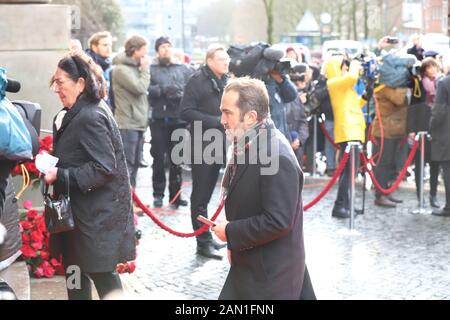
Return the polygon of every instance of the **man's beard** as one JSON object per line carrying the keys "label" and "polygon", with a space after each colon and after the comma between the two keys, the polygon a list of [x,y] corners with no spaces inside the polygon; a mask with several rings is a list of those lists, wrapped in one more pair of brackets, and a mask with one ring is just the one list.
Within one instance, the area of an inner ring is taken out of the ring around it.
{"label": "man's beard", "polygon": [[230,129],[226,128],[226,135],[228,140],[232,142],[236,139],[237,140],[239,141],[246,133],[246,131],[242,122],[240,122],[235,129]]}
{"label": "man's beard", "polygon": [[159,57],[159,60],[161,64],[169,65],[171,62],[171,57]]}

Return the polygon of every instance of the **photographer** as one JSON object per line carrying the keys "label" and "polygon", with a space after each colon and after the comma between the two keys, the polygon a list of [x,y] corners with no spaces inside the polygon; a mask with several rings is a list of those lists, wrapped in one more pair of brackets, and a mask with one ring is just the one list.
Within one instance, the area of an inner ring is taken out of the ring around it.
{"label": "photographer", "polygon": [[[344,56],[341,55],[337,56],[331,56],[325,63],[324,67],[325,73],[328,79],[327,84],[334,115],[335,125],[334,130],[335,142],[340,144],[342,150],[346,150],[348,142],[359,142],[363,143],[365,140],[365,122],[363,113],[361,107],[361,96],[355,91],[355,86],[358,82],[361,68],[361,63],[357,60],[350,61]],[[340,178],[337,198],[332,213],[332,217],[343,218],[348,218],[350,215],[350,194],[351,172],[351,163],[348,162]],[[356,214],[361,213],[357,209]]]}
{"label": "photographer", "polygon": [[308,67],[304,64],[304,70],[297,70],[305,72],[301,73],[296,72],[290,75],[291,80],[295,83],[298,91],[298,97],[293,101],[286,104],[286,111],[287,121],[290,132],[292,142],[291,145],[301,167],[303,167],[303,163],[304,147],[309,135],[307,116],[305,112],[306,94],[302,92],[305,88],[307,84],[307,77],[306,73]]}
{"label": "photographer", "polygon": [[294,85],[286,75],[292,70],[292,63],[289,59],[283,61],[284,52],[279,50],[273,49],[267,44],[263,43],[259,43],[252,45],[241,45],[231,46],[227,51],[231,59],[230,64],[230,71],[237,77],[249,76],[263,81],[268,91],[270,102],[270,110],[272,119],[277,127],[290,142],[291,138],[288,126],[286,116],[285,104],[292,102],[297,98],[297,91]]}
{"label": "photographer", "polygon": [[[439,64],[432,58],[427,58],[422,61],[420,75],[414,76],[420,81],[416,84],[420,86],[420,94],[412,95],[411,104],[408,109],[407,126],[410,142],[413,142],[418,132],[425,131],[429,131],[429,126],[431,115],[431,110],[435,100],[437,84],[441,77]],[[427,139],[425,142],[425,163],[429,163],[430,169],[430,194],[429,198],[431,207],[438,208],[441,207],[437,201],[437,192],[439,169],[439,163],[431,160],[431,142]],[[418,151],[415,158],[415,177],[417,198],[419,199],[420,167],[421,156]]]}
{"label": "photographer", "polygon": [[297,91],[294,85],[284,73],[283,70],[272,70],[264,81],[269,94],[271,115],[277,129],[281,131],[289,141],[292,141],[286,115],[285,104],[292,102],[297,98]]}

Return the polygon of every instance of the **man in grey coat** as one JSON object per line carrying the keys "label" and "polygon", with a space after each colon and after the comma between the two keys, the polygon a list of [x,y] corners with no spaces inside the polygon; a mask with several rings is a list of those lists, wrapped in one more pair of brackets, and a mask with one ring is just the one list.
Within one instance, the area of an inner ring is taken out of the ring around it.
{"label": "man in grey coat", "polygon": [[136,178],[140,163],[144,134],[147,128],[148,111],[149,107],[147,97],[148,89],[150,82],[150,72],[149,68],[151,62],[148,56],[148,44],[145,38],[138,36],[132,36],[125,44],[125,52],[117,56],[113,61],[115,67],[112,73],[112,77],[115,107],[115,116],[122,138],[124,146],[128,169],[130,174],[130,181],[133,188],[136,187]]}

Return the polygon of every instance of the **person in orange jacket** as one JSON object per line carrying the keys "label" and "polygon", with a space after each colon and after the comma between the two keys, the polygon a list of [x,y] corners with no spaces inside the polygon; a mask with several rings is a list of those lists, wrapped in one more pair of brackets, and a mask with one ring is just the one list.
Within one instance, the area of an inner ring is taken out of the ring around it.
{"label": "person in orange jacket", "polygon": [[[343,55],[331,56],[324,64],[324,70],[327,77],[327,85],[331,101],[334,117],[334,130],[335,142],[340,145],[341,150],[345,150],[349,142],[357,142],[364,143],[366,126],[362,106],[363,106],[361,97],[355,89],[359,80],[361,68],[361,63],[357,60],[350,61]],[[332,217],[343,218],[348,218],[350,215],[350,197],[351,169],[349,160],[339,180],[339,187],[337,197],[332,213]],[[363,212],[356,210],[357,215]]]}

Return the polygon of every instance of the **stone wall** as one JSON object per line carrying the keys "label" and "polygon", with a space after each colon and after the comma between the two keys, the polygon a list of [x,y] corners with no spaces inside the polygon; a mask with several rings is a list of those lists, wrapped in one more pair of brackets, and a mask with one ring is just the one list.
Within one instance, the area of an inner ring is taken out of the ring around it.
{"label": "stone wall", "polygon": [[[17,94],[7,94],[9,100],[25,100],[39,103],[42,108],[42,116],[41,129],[51,129],[53,117],[62,108],[59,99],[49,88],[49,82],[56,69],[57,63],[68,50],[71,32],[71,24],[70,7],[62,5],[36,4],[4,4],[0,3],[0,67],[6,68],[8,77],[20,81],[22,85],[21,91]],[[36,206],[42,206],[42,200],[38,192],[29,190],[23,196],[21,200],[32,200]],[[23,180],[16,177],[15,182],[16,190],[20,189]]]}

